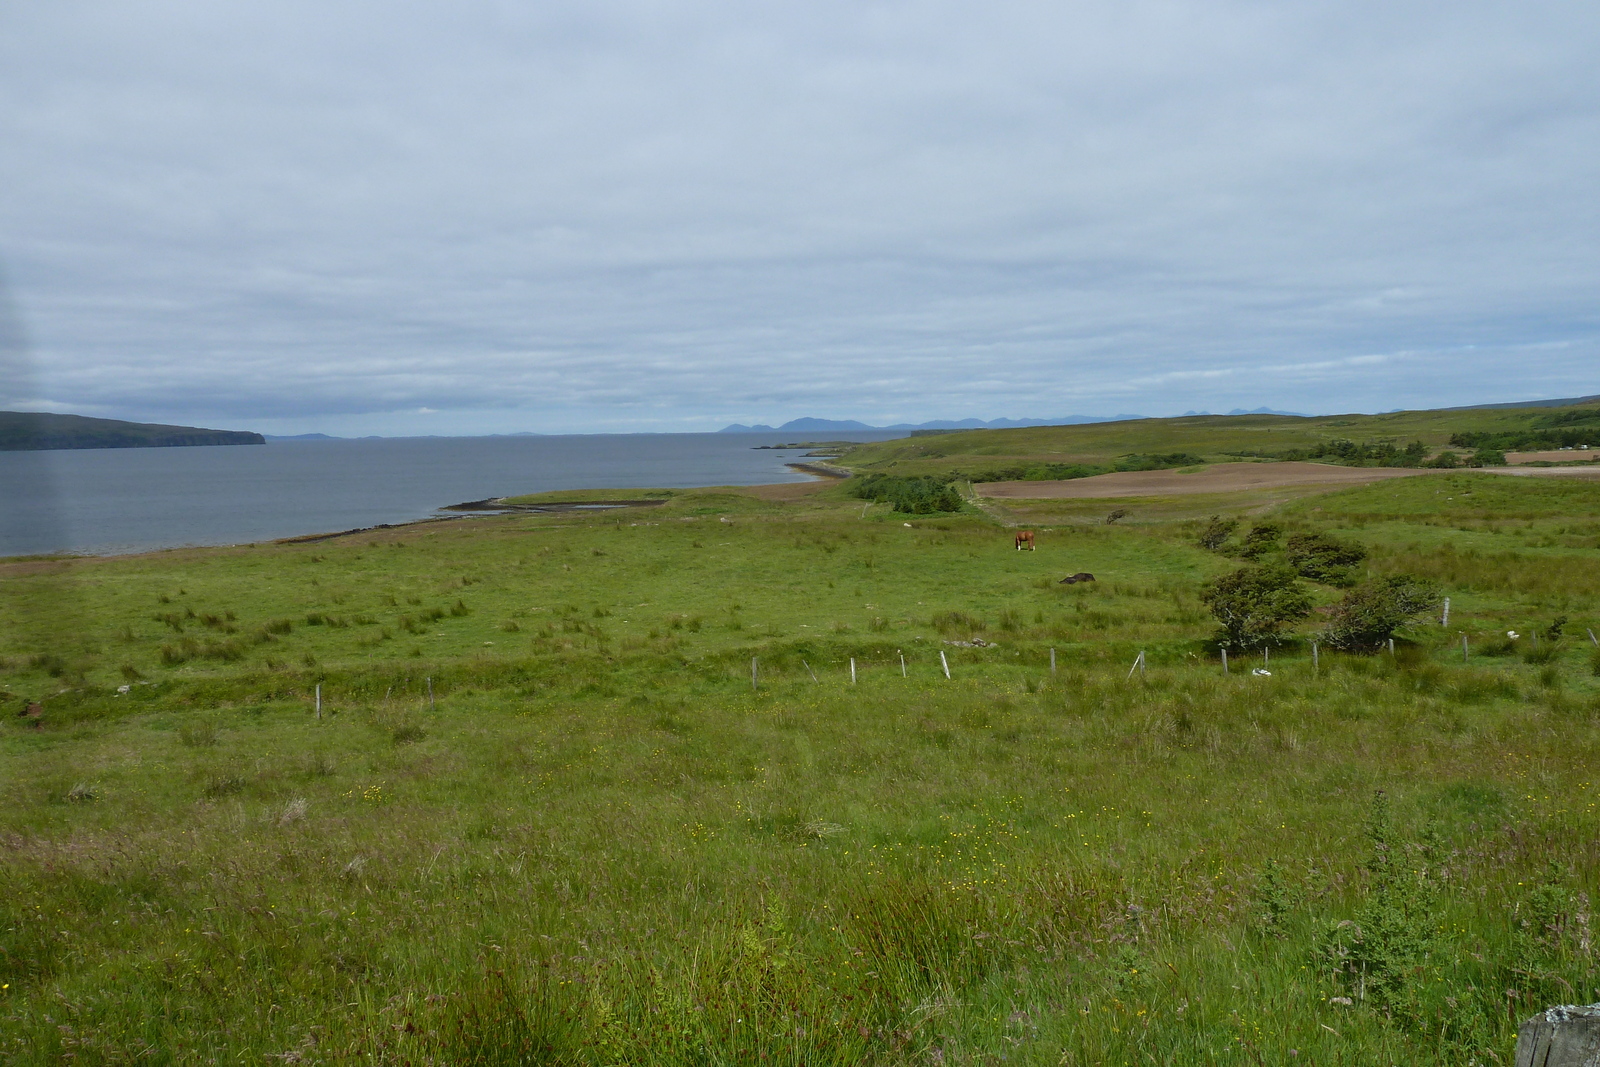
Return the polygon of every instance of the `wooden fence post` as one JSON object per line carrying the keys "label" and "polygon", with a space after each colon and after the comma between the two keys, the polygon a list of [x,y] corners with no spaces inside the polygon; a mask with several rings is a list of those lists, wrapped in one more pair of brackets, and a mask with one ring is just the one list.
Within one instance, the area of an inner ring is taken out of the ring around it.
{"label": "wooden fence post", "polygon": [[903,654],[903,650],[896,650],[899,655],[903,678],[907,677],[905,659]]}
{"label": "wooden fence post", "polygon": [[752,690],[758,690],[758,661],[757,657],[752,657],[751,666],[751,670]]}
{"label": "wooden fence post", "polygon": [[1591,628],[1586,630],[1591,639],[1591,641],[1596,647],[1600,647],[1600,638],[1596,637],[1594,630]]}
{"label": "wooden fence post", "polygon": [[812,678],[814,683],[819,682],[814,672],[809,666],[808,662],[802,659],[802,663],[805,667]]}
{"label": "wooden fence post", "polygon": [[1448,627],[1450,610],[1450,597],[1445,597],[1443,603],[1443,611],[1441,625],[1443,627]]}
{"label": "wooden fence post", "polygon": [[1226,647],[1221,648],[1221,656],[1222,666],[1225,674],[1229,673],[1228,657]]}
{"label": "wooden fence post", "polygon": [[1467,663],[1469,654],[1468,637],[1464,632],[1462,635],[1462,641],[1463,663]]}
{"label": "wooden fence post", "polygon": [[1318,671],[1320,666],[1319,661],[1319,647],[1317,642],[1313,639],[1312,646],[1314,671]]}
{"label": "wooden fence post", "polygon": [[431,675],[426,680],[428,697],[430,705],[430,711],[436,710],[435,698],[431,681]]}
{"label": "wooden fence post", "polygon": [[1565,1005],[1552,1007],[1524,1022],[1519,1028],[1514,1063],[1516,1067],[1586,1067],[1600,1061],[1600,1005],[1575,1006]]}
{"label": "wooden fence post", "polygon": [[854,686],[857,680],[856,669],[856,660],[851,656],[850,661],[851,682]]}
{"label": "wooden fence post", "polygon": [[320,690],[320,682],[315,687],[315,712],[316,718],[320,720],[322,717],[322,706]]}
{"label": "wooden fence post", "polygon": [[951,676],[945,652],[942,649],[940,652],[941,662],[945,676],[949,680]]}
{"label": "wooden fence post", "polygon": [[1050,670],[1052,674],[1056,673],[1056,650],[1052,647],[1049,651]]}

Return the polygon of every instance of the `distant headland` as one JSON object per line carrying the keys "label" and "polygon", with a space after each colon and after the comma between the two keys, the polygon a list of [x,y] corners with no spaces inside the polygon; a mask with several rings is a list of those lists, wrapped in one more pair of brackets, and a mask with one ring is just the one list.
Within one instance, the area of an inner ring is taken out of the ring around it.
{"label": "distant headland", "polygon": [[0,412],[0,451],[200,446],[215,445],[258,445],[266,443],[263,435],[254,432],[218,430],[183,426],[139,423],[74,415],[42,412]]}

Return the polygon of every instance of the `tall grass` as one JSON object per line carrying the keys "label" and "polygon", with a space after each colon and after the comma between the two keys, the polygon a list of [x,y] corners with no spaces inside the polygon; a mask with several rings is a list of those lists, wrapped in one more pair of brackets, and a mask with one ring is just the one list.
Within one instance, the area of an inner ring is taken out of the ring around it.
{"label": "tall grass", "polygon": [[[1592,934],[1600,684],[1574,636],[1593,623],[1578,610],[1544,662],[1460,653],[1456,625],[1405,631],[1394,655],[1346,656],[1295,645],[1224,672],[1206,652],[1198,583],[1222,565],[1165,528],[1099,529],[1024,555],[970,517],[923,529],[861,521],[858,506],[749,507],[707,535],[702,497],[652,510],[649,529],[485,521],[470,530],[400,534],[402,544],[271,551],[271,569],[244,552],[73,564],[119,591],[84,585],[100,627],[72,645],[84,680],[66,688],[28,643],[52,634],[7,634],[4,685],[45,702],[39,725],[7,714],[0,746],[0,1059],[22,1063],[261,1058],[307,1063],[1069,1063],[1508,1062],[1517,1021],[1550,1002],[1600,999]],[[160,594],[231,626],[276,637],[233,660],[198,655],[163,665],[159,649],[195,636],[149,618]],[[1480,635],[1550,621],[1541,602],[1456,585],[1456,623]],[[1102,577],[1086,589],[1052,580],[1070,568]],[[948,645],[982,632],[990,647]],[[385,624],[397,639],[362,643]]]}

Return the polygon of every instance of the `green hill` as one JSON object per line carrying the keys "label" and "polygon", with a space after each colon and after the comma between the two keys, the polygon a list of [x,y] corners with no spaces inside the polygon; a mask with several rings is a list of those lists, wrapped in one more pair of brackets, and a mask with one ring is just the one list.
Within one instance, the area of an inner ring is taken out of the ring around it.
{"label": "green hill", "polygon": [[183,426],[138,423],[64,414],[32,412],[0,412],[0,451],[32,450],[265,444],[265,437],[255,432],[217,430]]}
{"label": "green hill", "polygon": [[[1202,416],[1063,426],[975,430],[871,443],[852,449],[839,462],[857,471],[972,478],[1013,469],[1075,464],[1115,468],[1118,462],[1178,455],[1216,462],[1245,458],[1318,459],[1360,463],[1363,446],[1391,446],[1398,451],[1419,441],[1428,456],[1447,448],[1550,446],[1571,445],[1593,433],[1600,444],[1600,403],[1591,398],[1565,407],[1482,408],[1308,417],[1268,415]],[[1351,442],[1356,459],[1343,458],[1329,447]]]}

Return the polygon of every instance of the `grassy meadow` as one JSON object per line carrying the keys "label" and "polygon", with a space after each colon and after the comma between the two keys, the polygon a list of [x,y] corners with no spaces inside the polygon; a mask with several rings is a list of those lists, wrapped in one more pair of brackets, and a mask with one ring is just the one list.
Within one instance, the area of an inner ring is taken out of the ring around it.
{"label": "grassy meadow", "polygon": [[1593,426],[1600,413],[1600,403],[1593,402],[1557,408],[1530,408],[1404,411],[1372,415],[1357,414],[1311,417],[1260,415],[1142,419],[1108,423],[973,431],[924,435],[861,446],[850,453],[850,466],[859,470],[908,475],[980,477],[999,468],[1058,463],[1106,464],[1134,454],[1189,453],[1214,463],[1244,456],[1267,456],[1341,440],[1363,443],[1389,442],[1402,447],[1416,440],[1432,455],[1444,449],[1455,434],[1507,434],[1549,425]]}
{"label": "grassy meadow", "polygon": [[1047,501],[1030,511],[1039,551],[1015,553],[1010,532],[986,513],[900,516],[824,485],[817,492],[661,491],[659,506],[456,520],[326,540],[109,558],[0,560],[0,1060],[10,1063],[593,1064],[1510,1064],[1517,1022],[1549,1004],[1600,1000],[1592,903],[1600,891],[1600,656],[1585,631],[1600,628],[1600,484],[1461,472],[1285,498],[1214,501],[1219,509],[1364,545],[1366,574],[1417,574],[1451,597],[1451,618],[1403,629],[1394,654],[1338,655],[1299,640],[1221,669],[1200,587],[1240,561],[1197,546],[1198,517],[1138,501]]}

